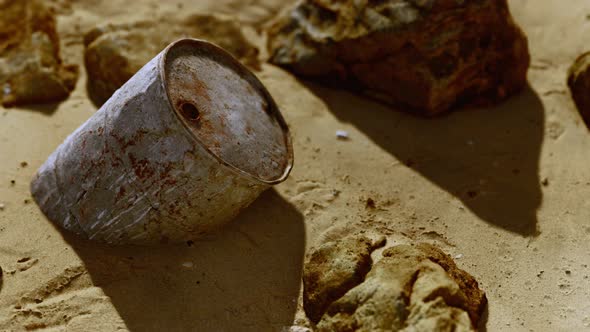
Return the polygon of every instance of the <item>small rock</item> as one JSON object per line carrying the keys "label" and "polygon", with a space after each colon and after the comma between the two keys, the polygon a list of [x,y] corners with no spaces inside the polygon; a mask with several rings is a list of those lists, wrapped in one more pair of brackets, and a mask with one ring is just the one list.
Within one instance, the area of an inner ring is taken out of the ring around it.
{"label": "small rock", "polygon": [[195,265],[191,262],[185,262],[181,264],[183,265],[182,266],[186,268],[190,269]]}
{"label": "small rock", "polygon": [[382,258],[373,264],[370,258],[370,253],[374,248],[365,237],[356,238],[352,237],[327,243],[312,252],[304,269],[304,310],[312,322],[317,322],[317,331],[475,331],[487,301],[484,292],[478,288],[478,284],[472,276],[458,268],[448,255],[430,244],[419,244],[415,246],[399,245],[384,250]]}
{"label": "small rock", "polygon": [[5,204],[4,203],[0,203],[0,211],[4,211],[5,207]]}
{"label": "small rock", "polygon": [[24,161],[20,163],[20,165],[23,169],[24,168],[28,166],[28,163],[25,161]]}
{"label": "small rock", "polygon": [[455,259],[459,259],[463,258],[464,255],[462,254],[458,254],[453,258]]}
{"label": "small rock", "polygon": [[283,328],[284,329],[280,332],[311,332],[311,329],[306,327],[293,325],[295,326],[290,326]]}
{"label": "small rock", "polygon": [[341,130],[337,130],[336,133],[336,137],[341,140],[348,140],[349,138],[349,133],[347,131]]}
{"label": "small rock", "polygon": [[280,15],[270,27],[268,33],[268,46],[271,62],[285,67],[303,76],[314,77],[326,82],[350,87],[382,101],[396,105],[402,105],[428,115],[444,112],[454,106],[467,103],[486,103],[500,101],[522,89],[526,84],[526,74],[530,60],[526,37],[512,19],[506,0],[459,1],[455,0],[418,1],[413,0],[349,1],[327,0],[300,0],[293,9]]}
{"label": "small rock", "polygon": [[568,74],[568,85],[570,89],[572,97],[581,116],[587,127],[590,129],[590,52],[586,52],[578,57],[569,69]]}
{"label": "small rock", "polygon": [[59,40],[56,30],[56,22],[53,13],[38,0],[26,0],[14,1],[3,1],[0,13],[0,64],[0,103],[5,107],[32,103],[57,102],[67,98],[75,86],[78,76],[78,67],[74,65],[63,65],[59,55]]}
{"label": "small rock", "polygon": [[213,15],[193,15],[183,20],[166,19],[155,21],[146,21],[116,25],[111,24],[97,27],[86,34],[84,38],[85,50],[85,65],[89,76],[88,85],[88,92],[94,103],[100,106],[120,87],[150,60],[169,44],[183,36],[188,36],[207,40],[220,46],[250,67],[259,68],[258,49],[248,42],[244,36],[239,24],[234,19]]}

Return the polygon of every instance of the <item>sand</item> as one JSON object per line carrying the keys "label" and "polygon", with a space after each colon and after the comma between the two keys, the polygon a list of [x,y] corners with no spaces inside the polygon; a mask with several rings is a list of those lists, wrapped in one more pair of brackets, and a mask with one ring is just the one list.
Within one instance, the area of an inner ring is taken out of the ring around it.
{"label": "sand", "polygon": [[[301,81],[282,69],[266,64],[257,74],[273,95],[292,130],[295,152],[295,167],[289,180],[264,194],[228,226],[198,242],[179,247],[113,248],[82,241],[57,229],[43,216],[30,197],[28,186],[33,173],[64,138],[96,111],[86,94],[84,69],[73,95],[62,104],[0,110],[0,203],[6,206],[0,213],[0,265],[4,272],[0,292],[0,330],[95,331],[279,331],[285,327],[305,324],[301,303],[301,272],[305,250],[326,239],[364,231],[386,235],[389,246],[417,241],[434,243],[456,258],[457,265],[474,276],[486,292],[490,303],[482,331],[578,331],[590,328],[590,211],[587,197],[590,193],[590,135],[575,109],[566,86],[567,68],[577,55],[590,48],[590,2],[578,0],[512,0],[511,11],[528,36],[532,57],[528,88],[523,93],[496,107],[461,111],[435,119],[416,118],[352,94]],[[57,0],[49,2],[59,11],[58,22],[65,62],[82,64],[82,34],[99,23],[138,20],[142,18],[193,12],[218,12],[235,15],[243,22],[260,28],[285,2],[280,0],[242,1],[217,0],[195,1],[173,1],[133,1]],[[349,140],[337,140],[336,130],[348,131]],[[250,35],[258,44],[262,41],[251,27]]]}

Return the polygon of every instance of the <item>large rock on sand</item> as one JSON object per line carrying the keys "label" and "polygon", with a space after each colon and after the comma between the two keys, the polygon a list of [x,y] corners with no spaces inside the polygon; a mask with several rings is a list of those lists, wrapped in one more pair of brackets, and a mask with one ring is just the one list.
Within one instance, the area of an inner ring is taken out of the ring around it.
{"label": "large rock on sand", "polygon": [[443,112],[458,104],[488,103],[502,100],[525,86],[529,59],[527,39],[511,17],[506,0],[377,0],[302,0],[290,11],[284,12],[270,28],[268,45],[271,62],[288,68],[303,76],[317,77],[326,82],[358,89],[380,100],[428,115]]}
{"label": "large rock on sand", "polygon": [[[374,243],[365,237],[349,237],[336,242],[330,242],[319,247],[311,253],[305,269],[304,284],[304,308],[307,315],[313,322],[319,321],[328,306],[334,301],[340,298],[349,290],[362,282],[372,266],[371,252],[376,248],[384,244],[379,241]],[[328,270],[326,264],[330,265]]]}
{"label": "large rock on sand", "polygon": [[427,244],[419,244],[415,246],[400,245],[383,250],[382,257],[373,265],[369,254],[376,246],[363,237],[326,243],[310,254],[304,268],[304,308],[311,321],[316,323],[317,331],[475,331],[487,301],[484,292],[479,289],[477,281],[470,275],[457,267],[450,257],[434,246]]}
{"label": "large rock on sand", "polygon": [[258,68],[258,49],[250,44],[245,37],[238,23],[230,18],[210,15],[193,15],[183,20],[164,19],[156,21],[146,21],[117,25],[106,25],[95,28],[86,34],[84,39],[85,47],[85,64],[88,75],[88,89],[91,99],[100,107],[120,87],[150,60],[166,47],[170,43],[183,37],[190,37],[208,40],[220,46],[250,67]]}
{"label": "large rock on sand", "polygon": [[32,103],[57,102],[67,98],[75,86],[78,75],[77,65],[63,65],[59,55],[59,40],[56,31],[56,25],[55,16],[38,0],[2,0],[0,4],[0,102],[5,107]]}
{"label": "large rock on sand", "polygon": [[568,75],[568,84],[573,99],[579,112],[587,127],[590,128],[590,51],[579,56],[570,68]]}

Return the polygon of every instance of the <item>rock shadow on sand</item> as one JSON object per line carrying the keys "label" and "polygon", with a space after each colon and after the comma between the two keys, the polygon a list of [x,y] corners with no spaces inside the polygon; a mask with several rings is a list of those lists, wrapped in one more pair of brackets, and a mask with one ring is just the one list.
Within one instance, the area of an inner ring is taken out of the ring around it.
{"label": "rock shadow on sand", "polygon": [[315,83],[303,82],[307,87],[326,103],[331,112],[341,121],[351,123],[377,144],[407,166],[462,201],[466,207],[486,222],[509,231],[526,236],[538,236],[537,221],[537,211],[542,202],[541,181],[539,177],[539,162],[544,133],[545,112],[539,96],[528,85],[521,93],[494,107],[460,110],[440,117],[424,118],[393,110],[386,106],[345,91],[321,86]]}
{"label": "rock shadow on sand", "polygon": [[305,230],[302,215],[274,190],[268,190],[233,221],[218,232],[210,235],[199,241],[190,242],[185,245],[148,247],[126,246],[113,247],[86,241],[68,233],[63,235],[83,261],[95,285],[101,288],[109,298],[130,331],[253,331],[280,330],[284,327],[292,325],[295,315],[300,287],[305,243]]}
{"label": "rock shadow on sand", "polygon": [[51,116],[57,111],[60,106],[64,101],[60,101],[58,102],[38,103],[34,103],[22,105],[18,105],[13,107],[8,108],[5,110],[12,111],[21,111],[37,113],[42,114],[46,116]]}

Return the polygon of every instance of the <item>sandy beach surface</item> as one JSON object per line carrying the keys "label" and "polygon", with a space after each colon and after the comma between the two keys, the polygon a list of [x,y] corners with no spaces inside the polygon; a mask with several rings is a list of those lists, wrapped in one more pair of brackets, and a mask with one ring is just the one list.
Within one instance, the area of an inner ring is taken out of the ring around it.
{"label": "sandy beach surface", "polygon": [[[288,2],[280,0],[139,1],[56,0],[47,1],[57,12],[64,61],[81,65],[81,75],[74,93],[63,103],[0,110],[0,218],[0,265],[3,271],[0,292],[0,331],[277,331],[306,323],[301,303],[301,276],[305,250],[327,239],[355,233],[377,233],[387,236],[387,246],[421,241],[435,244],[454,257],[458,265],[476,277],[490,300],[482,331],[590,331],[590,199],[590,135],[577,113],[566,86],[567,69],[578,54],[590,49],[590,2],[583,0],[510,0],[512,14],[528,36],[532,60],[528,75],[530,85],[520,94],[495,107],[464,110],[433,119],[417,118],[355,95],[298,79],[285,70],[265,63],[257,74],[276,100],[292,131],[296,163],[290,179],[264,194],[229,225],[197,242],[179,246],[151,247],[110,247],[84,241],[58,230],[42,214],[28,193],[30,179],[49,154],[75,129],[96,111],[86,93],[86,76],[83,66],[83,34],[98,24],[131,22],[147,18],[183,17],[192,13],[220,13],[233,16],[244,24],[248,36],[261,50],[264,58],[264,39],[255,33]],[[336,130],[348,131],[349,140],[337,140]]]}

